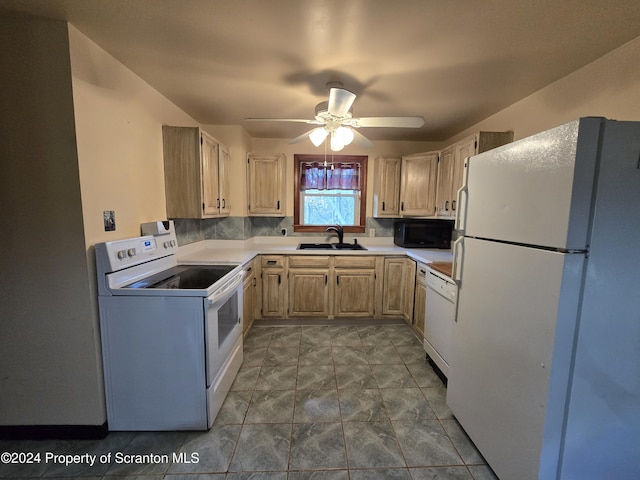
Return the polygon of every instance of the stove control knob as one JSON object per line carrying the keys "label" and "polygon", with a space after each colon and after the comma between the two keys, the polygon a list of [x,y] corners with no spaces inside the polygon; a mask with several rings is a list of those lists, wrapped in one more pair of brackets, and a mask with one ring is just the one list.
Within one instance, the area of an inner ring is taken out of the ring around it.
{"label": "stove control knob", "polygon": [[136,255],[136,250],[135,248],[131,248],[127,250],[127,255],[130,257],[132,257]]}
{"label": "stove control knob", "polygon": [[128,253],[124,250],[122,250],[117,252],[117,258],[121,260],[125,258],[127,254]]}
{"label": "stove control knob", "polygon": [[176,242],[175,240],[171,240],[170,242],[172,247],[175,247],[176,246]]}
{"label": "stove control knob", "polygon": [[169,246],[171,246],[169,241],[165,241],[163,244],[164,248],[167,249],[171,247]]}

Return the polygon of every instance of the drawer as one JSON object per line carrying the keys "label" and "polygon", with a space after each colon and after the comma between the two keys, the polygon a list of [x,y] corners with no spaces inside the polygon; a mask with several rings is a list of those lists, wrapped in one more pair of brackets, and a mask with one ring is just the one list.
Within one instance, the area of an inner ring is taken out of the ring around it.
{"label": "drawer", "polygon": [[276,267],[284,268],[284,256],[280,255],[262,255],[261,260],[261,264],[263,268],[278,268]]}
{"label": "drawer", "polygon": [[246,263],[243,267],[243,278],[246,280],[251,278],[255,274],[254,261],[253,261]]}
{"label": "drawer", "polygon": [[288,264],[289,268],[329,268],[330,264],[330,256],[316,255],[297,255],[293,256],[288,256]]}
{"label": "drawer", "polygon": [[335,268],[362,268],[366,269],[368,268],[375,269],[376,258],[377,257],[373,256],[339,255],[341,256],[335,255]]}

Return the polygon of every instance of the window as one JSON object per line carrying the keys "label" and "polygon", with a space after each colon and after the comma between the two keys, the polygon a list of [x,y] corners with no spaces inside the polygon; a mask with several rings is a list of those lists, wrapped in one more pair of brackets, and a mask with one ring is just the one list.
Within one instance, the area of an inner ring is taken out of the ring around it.
{"label": "window", "polygon": [[327,157],[320,155],[294,155],[294,231],[324,232],[329,225],[341,224],[346,232],[356,232],[360,233],[365,231],[367,162],[367,156],[342,155]]}

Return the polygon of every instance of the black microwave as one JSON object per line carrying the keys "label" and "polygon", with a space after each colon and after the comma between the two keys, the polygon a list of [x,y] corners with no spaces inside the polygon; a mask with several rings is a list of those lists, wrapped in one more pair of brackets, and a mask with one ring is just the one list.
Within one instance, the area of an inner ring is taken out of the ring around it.
{"label": "black microwave", "polygon": [[394,244],[406,248],[426,248],[447,249],[451,248],[452,233],[454,224],[454,220],[434,219],[405,219],[394,222]]}

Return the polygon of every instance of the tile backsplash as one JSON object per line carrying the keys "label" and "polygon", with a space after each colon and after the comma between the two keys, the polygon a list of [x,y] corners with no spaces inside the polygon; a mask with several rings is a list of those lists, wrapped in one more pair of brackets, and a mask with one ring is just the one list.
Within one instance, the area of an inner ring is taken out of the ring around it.
{"label": "tile backsplash", "polygon": [[[245,240],[257,236],[282,236],[282,229],[286,229],[288,236],[317,236],[317,233],[303,233],[293,232],[293,217],[227,217],[218,219],[174,219],[178,244],[183,245],[204,240]],[[380,219],[369,217],[366,220],[366,231],[362,234],[355,235],[345,234],[346,239],[351,236],[358,237],[369,236],[369,231],[374,228],[376,237],[393,237],[393,227],[394,219]]]}

